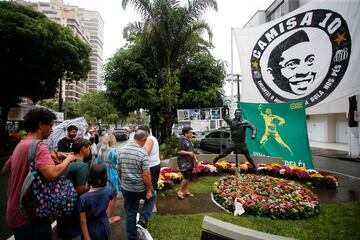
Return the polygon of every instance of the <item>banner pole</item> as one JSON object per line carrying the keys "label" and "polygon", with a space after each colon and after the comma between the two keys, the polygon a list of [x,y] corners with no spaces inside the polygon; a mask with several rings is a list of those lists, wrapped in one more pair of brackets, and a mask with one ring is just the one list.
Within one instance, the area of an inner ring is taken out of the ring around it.
{"label": "banner pole", "polygon": [[233,76],[233,28],[231,28],[231,101],[230,105],[231,103],[231,109],[233,105],[233,79],[234,81]]}

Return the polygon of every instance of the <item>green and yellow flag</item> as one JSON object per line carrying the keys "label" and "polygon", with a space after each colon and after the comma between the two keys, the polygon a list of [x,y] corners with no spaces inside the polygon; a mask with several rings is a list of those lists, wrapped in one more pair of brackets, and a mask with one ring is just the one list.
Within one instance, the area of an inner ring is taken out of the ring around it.
{"label": "green and yellow flag", "polygon": [[243,118],[253,123],[257,130],[256,139],[252,141],[250,138],[251,134],[247,134],[247,143],[249,151],[251,155],[260,156],[279,157],[283,159],[286,165],[294,164],[298,166],[304,166],[307,168],[313,169],[314,168],[311,155],[308,138],[306,121],[305,108],[304,102],[300,101],[298,102],[276,103],[265,104],[249,103],[240,103],[240,107],[243,112]]}

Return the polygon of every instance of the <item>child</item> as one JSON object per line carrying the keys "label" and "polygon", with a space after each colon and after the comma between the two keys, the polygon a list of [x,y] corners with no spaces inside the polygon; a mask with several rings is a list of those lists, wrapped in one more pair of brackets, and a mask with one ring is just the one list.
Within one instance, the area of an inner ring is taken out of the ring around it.
{"label": "child", "polygon": [[105,166],[102,164],[95,164],[90,168],[89,182],[90,188],[89,192],[85,193],[81,196],[78,205],[78,210],[80,214],[80,223],[82,235],[83,239],[87,240],[91,239],[93,240],[100,239],[104,240],[112,238],[111,237],[109,220],[106,212],[108,207],[109,201],[113,198],[114,194],[114,190],[110,188],[106,187],[107,181],[107,172]]}
{"label": "child", "polygon": [[104,134],[102,141],[102,145],[100,149],[99,153],[97,157],[96,164],[100,164],[100,163],[104,164],[107,170],[107,186],[115,190],[113,199],[110,202],[108,207],[109,217],[109,223],[112,224],[116,222],[120,221],[120,216],[115,216],[116,201],[117,193],[121,191],[121,182],[118,174],[117,167],[118,169],[117,163],[119,158],[120,152],[115,148],[116,142],[116,137],[112,134]]}

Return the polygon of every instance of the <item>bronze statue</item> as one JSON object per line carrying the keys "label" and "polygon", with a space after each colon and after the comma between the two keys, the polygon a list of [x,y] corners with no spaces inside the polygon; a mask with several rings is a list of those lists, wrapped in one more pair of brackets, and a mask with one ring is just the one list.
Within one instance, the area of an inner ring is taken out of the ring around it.
{"label": "bronze statue", "polygon": [[[255,139],[256,133],[256,129],[252,123],[246,120],[242,119],[242,109],[235,109],[235,118],[232,120],[229,119],[228,112],[228,108],[224,107],[222,111],[223,115],[223,119],[227,122],[230,127],[231,135],[231,142],[230,147],[226,149],[216,157],[213,161],[214,165],[220,158],[222,158],[233,152],[236,154],[236,159],[237,161],[237,154],[243,154],[246,158],[248,162],[252,165],[255,172],[257,172],[256,166],[253,161],[249,153],[246,143],[246,128],[250,128],[252,130],[252,134],[251,139]],[[238,166],[236,161],[236,167]]]}

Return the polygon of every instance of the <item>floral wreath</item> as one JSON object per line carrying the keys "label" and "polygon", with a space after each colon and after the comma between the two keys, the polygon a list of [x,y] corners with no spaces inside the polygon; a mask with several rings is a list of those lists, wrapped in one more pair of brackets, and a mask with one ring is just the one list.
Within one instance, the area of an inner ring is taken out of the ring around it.
{"label": "floral wreath", "polygon": [[258,216],[264,216],[281,219],[298,219],[307,218],[318,213],[320,209],[320,201],[316,194],[296,182],[269,176],[248,174],[241,174],[222,177],[219,182],[215,182],[213,185],[213,194],[214,200],[226,209],[232,212],[235,210],[235,205],[240,205],[247,214]]}

